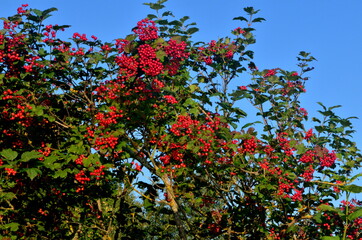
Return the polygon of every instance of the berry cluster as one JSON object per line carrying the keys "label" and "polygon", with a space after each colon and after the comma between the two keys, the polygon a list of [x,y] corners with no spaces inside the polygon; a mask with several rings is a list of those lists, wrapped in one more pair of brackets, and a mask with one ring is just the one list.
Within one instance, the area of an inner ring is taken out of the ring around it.
{"label": "berry cluster", "polygon": [[313,129],[309,129],[305,134],[305,135],[304,139],[308,140],[312,138],[314,136],[313,131]]}
{"label": "berry cluster", "polygon": [[142,44],[144,45],[139,46],[138,50],[140,58],[139,61],[140,66],[144,73],[149,76],[156,76],[162,72],[163,68],[163,64],[157,59],[155,49],[151,47],[151,46],[147,44]]}
{"label": "berry cluster", "polygon": [[86,158],[83,154],[81,155],[77,158],[75,159],[75,163],[78,165],[83,165],[83,160]]}
{"label": "berry cluster", "polygon": [[242,154],[247,153],[254,154],[258,146],[258,141],[254,136],[248,139],[244,139],[242,143],[242,147],[239,150]]}
{"label": "berry cluster", "polygon": [[337,157],[334,151],[330,152],[327,149],[323,148],[323,149],[316,151],[318,150],[309,150],[300,157],[299,161],[305,163],[311,163],[318,162],[322,168],[325,167],[332,167],[335,162],[337,158]]}
{"label": "berry cluster", "polygon": [[174,96],[170,95],[165,95],[164,98],[165,99],[167,103],[174,104],[178,103],[178,102]]}
{"label": "berry cluster", "polygon": [[5,168],[5,170],[9,176],[13,175],[14,177],[16,175],[17,171],[11,168]]}
{"label": "berry cluster", "polygon": [[110,111],[106,113],[104,113],[100,112],[95,115],[95,117],[98,121],[99,126],[105,128],[112,124],[116,124],[118,121],[118,119],[123,117],[123,113],[122,115],[123,110],[117,110],[115,106],[111,106],[110,108],[109,106]]}
{"label": "berry cluster", "polygon": [[277,70],[279,69],[272,69],[268,70],[266,74],[264,75],[264,79],[265,78],[276,75],[277,74]]}
{"label": "berry cluster", "polygon": [[143,41],[153,40],[158,38],[158,29],[154,21],[147,19],[143,19],[137,23],[137,27],[132,31],[136,34],[137,34],[140,40]]}
{"label": "berry cluster", "polygon": [[205,47],[201,47],[197,48],[198,60],[205,62],[207,65],[211,65],[214,61],[220,62],[224,62],[229,59],[232,59],[238,47],[235,43],[225,43],[220,41],[218,42],[214,40],[213,40]]}

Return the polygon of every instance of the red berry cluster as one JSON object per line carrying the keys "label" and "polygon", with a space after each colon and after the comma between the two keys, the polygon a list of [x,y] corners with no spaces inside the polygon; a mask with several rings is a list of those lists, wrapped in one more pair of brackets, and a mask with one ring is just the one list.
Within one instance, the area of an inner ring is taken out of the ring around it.
{"label": "red berry cluster", "polygon": [[126,46],[129,46],[130,45],[130,41],[125,39],[116,39],[115,45],[118,50],[119,54],[120,53],[126,52],[125,51]]}
{"label": "red berry cluster", "polygon": [[84,48],[80,47],[79,48],[75,49],[77,48],[72,48],[72,51],[74,52],[70,52],[69,55],[72,56],[76,56],[74,57],[79,56],[84,56],[85,54],[84,50],[85,50]]}
{"label": "red berry cluster", "polygon": [[164,164],[163,169],[167,166],[167,171],[173,171],[172,168],[176,168],[185,167],[187,163],[184,162],[186,154],[189,162],[195,161],[207,164],[217,163],[226,164],[231,163],[231,157],[225,157],[221,152],[230,151],[230,144],[236,144],[232,142],[229,144],[224,140],[217,137],[216,132],[221,126],[225,127],[225,124],[220,122],[220,118],[217,116],[212,116],[210,115],[206,117],[206,123],[200,125],[200,121],[192,119],[191,115],[181,115],[177,117],[177,122],[172,125],[170,129],[170,133],[177,138],[172,140],[181,140],[183,136],[187,136],[190,141],[194,141],[194,142],[191,148],[188,143],[183,140],[179,143],[162,140],[160,141],[152,141],[155,143],[162,149],[167,148],[168,150],[165,154],[160,157],[160,161]]}
{"label": "red berry cluster", "polygon": [[323,155],[320,159],[320,166],[323,167],[331,167],[335,162],[337,158],[337,157],[334,151],[330,152],[332,153],[328,153],[328,152]]}
{"label": "red berry cluster", "polygon": [[154,48],[147,44],[142,44],[144,45],[139,46],[138,51],[140,56],[139,63],[141,68],[147,76],[156,76],[161,73],[163,69],[163,65],[156,56],[156,52]]}
{"label": "red berry cluster", "polygon": [[22,4],[21,7],[18,8],[17,11],[18,14],[23,14],[27,12],[27,10],[23,8],[29,7],[28,6],[28,4]]}
{"label": "red berry cluster", "polygon": [[130,163],[133,164],[135,170],[141,172],[142,170],[142,166],[140,164],[133,162]]}
{"label": "red berry cluster", "polygon": [[9,176],[14,175],[12,176],[16,175],[17,171],[11,168],[5,168],[5,170]]}
{"label": "red berry cluster", "polygon": [[[0,63],[3,63],[3,68],[7,69],[6,74],[5,72],[5,77],[9,78],[12,77],[20,77],[19,67],[19,62],[22,56],[29,56],[29,54],[24,50],[25,46],[25,40],[26,36],[23,34],[17,34],[12,32],[4,33],[0,33],[0,46],[4,46],[0,50]],[[25,57],[25,61],[26,59],[28,57]],[[6,23],[4,20],[4,24]]]}
{"label": "red berry cluster", "polygon": [[153,79],[152,82],[152,89],[156,92],[160,92],[161,89],[165,87],[165,84],[161,81],[157,79]]}
{"label": "red berry cluster", "polygon": [[105,44],[101,46],[101,48],[104,52],[108,52],[112,50],[111,46],[107,44]]}
{"label": "red berry cluster", "polygon": [[316,157],[316,152],[313,150],[309,150],[301,156],[299,160],[300,162],[307,163],[313,163],[315,160],[317,156]]}
{"label": "red berry cluster", "polygon": [[242,142],[242,146],[243,147],[239,148],[239,152],[245,154],[243,153],[247,153],[254,154],[258,146],[258,141],[254,136],[248,139],[244,139]]}
{"label": "red berry cluster", "polygon": [[106,173],[104,173],[105,166],[101,165],[98,169],[96,169],[92,172],[90,174],[91,176],[95,176],[96,180],[99,180],[101,177],[102,176]]}
{"label": "red berry cluster", "polygon": [[165,99],[167,103],[174,104],[178,103],[178,102],[175,98],[174,96],[170,95],[165,95],[164,98]]}
{"label": "red berry cluster", "polygon": [[205,47],[201,47],[197,48],[198,52],[196,53],[199,55],[198,60],[205,62],[208,65],[212,64],[214,61],[218,61],[221,59],[222,63],[223,62],[228,59],[232,59],[238,47],[235,43],[228,43],[218,42],[214,40],[213,40]]}
{"label": "red berry cluster", "polygon": [[[43,42],[48,43],[46,42],[53,43],[54,43],[57,35],[57,31],[53,29],[53,25],[47,25],[44,30],[43,35],[44,36],[47,38],[43,39]],[[64,29],[60,29],[63,31],[64,31]],[[54,25],[57,26],[59,25]],[[73,37],[74,39],[74,34]]]}
{"label": "red berry cluster", "polygon": [[[4,119],[17,122],[19,124],[26,127],[30,126],[32,123],[31,111],[29,111],[33,108],[27,102],[27,98],[21,95],[18,95],[18,91],[13,91],[10,89],[8,89],[3,92],[3,97],[0,99],[5,100],[7,100],[3,109],[0,113]],[[28,98],[31,95],[27,95]]]}
{"label": "red berry cluster", "polygon": [[304,139],[308,140],[308,139],[312,138],[314,134],[313,133],[313,129],[309,129],[305,134],[305,135]]}
{"label": "red berry cluster", "polygon": [[95,117],[98,121],[99,126],[106,128],[110,125],[112,124],[116,124],[118,121],[118,119],[123,117],[123,110],[117,110],[115,106],[111,106],[110,108],[109,106],[110,111],[106,113],[102,113],[102,112],[96,114]]}
{"label": "red berry cluster", "polygon": [[334,151],[330,152],[327,149],[323,148],[323,149],[317,152],[316,150],[309,150],[300,157],[299,161],[305,163],[311,163],[318,162],[322,168],[325,167],[331,167],[335,162],[337,158],[337,157]]}
{"label": "red berry cluster", "polygon": [[271,175],[277,176],[277,177],[281,176],[283,172],[282,171],[279,167],[274,167],[272,163],[268,160],[267,159],[263,159],[262,161],[257,164],[264,170]]}
{"label": "red berry cluster", "polygon": [[304,108],[299,108],[299,112],[305,117],[308,116],[308,113],[306,109]]}
{"label": "red berry cluster", "polygon": [[291,147],[290,144],[290,140],[286,137],[288,134],[284,132],[280,133],[279,133],[276,139],[279,143],[279,145],[284,152],[287,156],[292,156],[294,151],[296,151],[296,149]]}
{"label": "red berry cluster", "polygon": [[165,51],[168,56],[170,59],[171,60],[181,60],[185,59],[189,57],[189,53],[187,51],[186,53],[187,44],[183,41],[181,41],[179,42],[173,39],[172,39],[168,41],[168,45],[165,47]]}
{"label": "red berry cluster", "polygon": [[158,29],[154,21],[147,19],[143,19],[137,23],[137,27],[132,31],[136,34],[137,34],[140,40],[143,41],[153,40],[158,38]]}
{"label": "red berry cluster", "polygon": [[191,134],[193,132],[192,127],[192,126],[200,124],[198,123],[200,122],[196,120],[192,120],[190,116],[188,115],[179,115],[177,119],[177,123],[173,124],[170,130],[174,135],[179,136],[183,136]]}
{"label": "red berry cluster", "polygon": [[234,28],[233,33],[237,35],[244,34],[246,33],[244,29],[243,31],[243,29],[239,27],[235,29]]}
{"label": "red berry cluster", "polygon": [[305,170],[303,174],[301,174],[301,177],[304,178],[305,181],[308,182],[312,180],[313,178],[314,171],[315,171],[312,165],[309,165]]}
{"label": "red berry cluster", "polygon": [[183,41],[179,42],[173,39],[172,39],[168,41],[168,45],[164,49],[169,59],[168,63],[165,67],[166,70],[168,70],[168,75],[172,76],[176,75],[181,65],[180,63],[190,56],[189,52],[186,51],[187,47],[187,44]]}
{"label": "red berry cluster", "polygon": [[74,39],[79,39],[83,41],[87,41],[89,39],[85,36],[87,35],[85,34],[74,33],[73,36]]}
{"label": "red berry cluster", "polygon": [[265,79],[267,77],[273,76],[277,74],[277,70],[280,70],[278,69],[271,69],[269,70],[268,70],[266,74],[264,75]]}
{"label": "red berry cluster", "polygon": [[78,165],[83,165],[83,161],[86,157],[84,155],[80,155],[76,160],[75,158],[75,163]]}
{"label": "red berry cluster", "polygon": [[296,183],[298,182],[297,180],[293,181],[288,179],[284,179],[281,177],[280,176],[278,184],[278,188],[277,195],[281,196],[283,198],[289,198],[294,201],[300,201],[302,200],[302,196],[304,189],[297,189]]}
{"label": "red berry cluster", "polygon": [[48,146],[43,142],[41,144],[42,149],[39,149],[38,152],[40,152],[44,157],[40,157],[39,160],[43,161],[45,159],[43,158],[49,156],[51,153],[51,148]]}
{"label": "red berry cluster", "polygon": [[118,142],[118,138],[112,135],[106,136],[106,135],[110,133],[108,132],[105,134],[101,133],[100,136],[95,139],[95,150],[105,149],[110,148],[110,149],[114,149]]}
{"label": "red berry cluster", "polygon": [[131,56],[129,57],[125,55],[121,55],[116,57],[115,61],[118,65],[120,67],[119,72],[120,76],[125,77],[125,79],[129,79],[131,77],[136,76],[136,75],[138,71],[138,66],[139,66],[138,62],[135,58]]}
{"label": "red berry cluster", "polygon": [[26,72],[33,72],[33,68],[36,67],[44,68],[46,66],[40,63],[39,63],[35,61],[41,58],[39,56],[35,56],[33,57],[29,56],[28,59],[24,60],[28,63],[28,65],[24,65],[24,70],[25,68]]}

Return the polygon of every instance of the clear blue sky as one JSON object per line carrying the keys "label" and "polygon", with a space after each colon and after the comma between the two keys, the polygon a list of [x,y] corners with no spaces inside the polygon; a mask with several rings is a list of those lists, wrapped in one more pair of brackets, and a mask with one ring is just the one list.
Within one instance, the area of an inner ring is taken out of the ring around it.
{"label": "clear blue sky", "polygon": [[[239,26],[240,21],[232,21],[232,18],[243,14],[242,7],[251,6],[261,10],[258,16],[266,18],[266,22],[255,25],[257,42],[253,49],[255,53],[255,60],[260,69],[280,67],[289,70],[297,70],[296,63],[296,57],[300,50],[310,52],[318,61],[314,63],[315,70],[309,73],[311,79],[307,84],[307,93],[303,98],[302,105],[313,116],[318,108],[317,101],[323,102],[327,106],[340,105],[344,107],[338,111],[343,117],[354,116],[361,118],[353,121],[357,132],[355,136],[358,146],[362,149],[362,72],[362,28],[362,0],[280,0],[276,1],[262,0],[169,0],[166,5],[177,17],[190,16],[192,21],[197,22],[200,32],[195,35],[195,41],[208,41],[229,35],[231,30]],[[124,37],[131,32],[137,21],[145,17],[150,11],[148,7],[141,4],[152,0],[83,0],[30,0],[26,1],[12,0],[1,0],[0,17],[12,15],[20,4],[28,3],[30,7],[42,10],[55,6],[58,10],[49,21],[49,24],[70,24],[73,28],[66,30],[69,37],[75,32],[85,33],[89,36],[93,34],[105,41],[110,41],[116,38]]]}

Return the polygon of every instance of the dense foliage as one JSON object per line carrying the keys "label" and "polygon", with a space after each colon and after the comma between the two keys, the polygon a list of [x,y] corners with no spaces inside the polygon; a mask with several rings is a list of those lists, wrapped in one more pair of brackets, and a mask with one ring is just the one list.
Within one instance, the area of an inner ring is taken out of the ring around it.
{"label": "dense foliage", "polygon": [[361,201],[351,198],[352,194],[362,192],[362,187],[352,183],[362,174],[354,175],[361,164],[361,154],[352,138],[353,130],[349,119],[340,118],[333,111],[334,107],[328,108],[321,104],[321,118],[309,118],[306,109],[302,108],[299,98],[304,92],[308,78],[304,75],[313,68],[309,64],[315,59],[309,53],[300,52],[297,72],[278,69],[259,70],[253,60],[253,52],[247,47],[255,42],[252,25],[265,19],[254,16],[259,12],[250,7],[244,8],[248,17],[235,17],[246,26],[231,30],[232,36],[205,43],[193,43],[191,35],[198,30],[186,17],[177,20],[170,11],[163,11],[165,0],[147,4],[156,12],[138,22],[130,35],[107,44],[93,36],[75,33],[68,42],[56,36],[69,26],[45,24],[55,7],[42,11],[23,5],[14,16],[2,19],[4,24],[0,34],[0,231],[1,239],[362,239],[362,216]]}

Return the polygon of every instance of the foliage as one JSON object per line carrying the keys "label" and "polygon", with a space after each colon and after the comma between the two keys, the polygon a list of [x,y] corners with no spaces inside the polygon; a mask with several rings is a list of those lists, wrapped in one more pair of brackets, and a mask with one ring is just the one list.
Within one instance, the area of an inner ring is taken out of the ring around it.
{"label": "foliage", "polygon": [[[339,117],[332,110],[338,106],[328,108],[321,104],[321,119],[315,118],[309,121],[307,110],[301,107],[299,97],[304,92],[308,77],[304,76],[314,58],[304,51],[299,54],[299,71],[287,71],[278,68],[259,70],[253,60],[253,52],[246,47],[255,42],[252,25],[265,19],[254,16],[259,12],[250,7],[244,8],[247,17],[235,17],[247,26],[232,30],[232,38],[228,37],[206,43],[193,43],[192,36],[198,29],[186,17],[176,20],[171,12],[163,11],[166,0],[146,4],[157,12],[138,22],[132,34],[109,43],[76,32],[68,42],[56,36],[69,25],[46,25],[45,21],[57,9],[53,8],[42,11],[23,5],[13,17],[3,18],[4,26],[0,33],[0,177],[0,235],[4,239],[361,239],[362,202],[350,198],[350,193],[361,193],[362,187],[352,184],[361,174],[352,176],[361,165],[361,154],[352,139],[353,130],[350,120]],[[244,86],[235,86],[240,77],[251,76]],[[252,107],[256,109],[256,117],[246,114]],[[305,124],[316,123],[312,129],[306,129]],[[336,200],[345,195],[339,207]]]}

